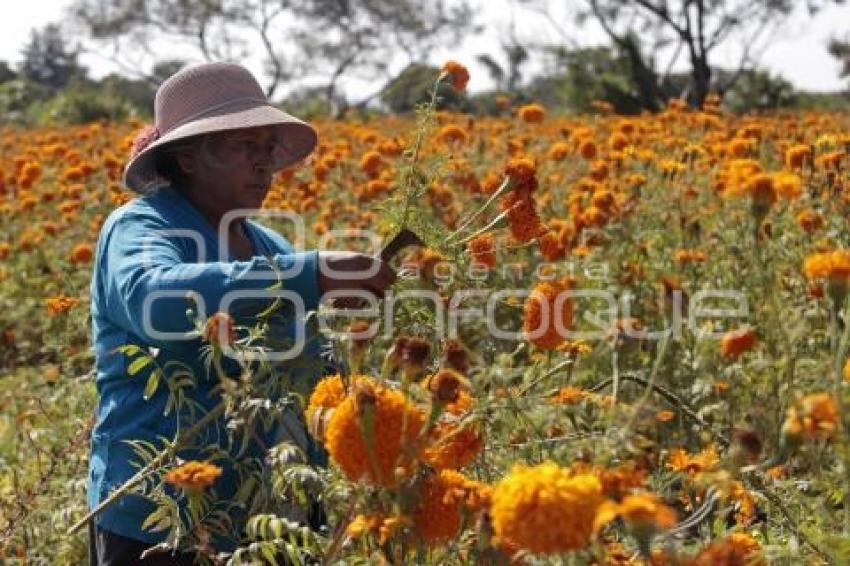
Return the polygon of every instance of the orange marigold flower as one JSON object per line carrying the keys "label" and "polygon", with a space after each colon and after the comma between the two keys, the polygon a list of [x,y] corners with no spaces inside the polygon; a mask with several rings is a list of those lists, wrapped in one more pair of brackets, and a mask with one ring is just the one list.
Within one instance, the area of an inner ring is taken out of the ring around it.
{"label": "orange marigold flower", "polygon": [[811,146],[800,144],[790,147],[785,154],[785,162],[787,167],[791,169],[802,169],[805,164],[811,162],[812,153]]}
{"label": "orange marigold flower", "polygon": [[465,143],[468,139],[468,134],[461,128],[454,124],[449,124],[442,127],[438,132],[437,137],[444,142],[449,143]]}
{"label": "orange marigold flower", "polygon": [[704,263],[707,259],[706,251],[694,249],[681,249],[676,251],[675,256],[675,260],[679,263],[685,264],[694,263]]}
{"label": "orange marigold flower", "polygon": [[170,471],[165,475],[164,480],[168,483],[187,490],[201,490],[212,485],[221,474],[223,469],[209,462],[189,461]]}
{"label": "orange marigold flower", "polygon": [[600,509],[595,520],[597,528],[609,522],[619,516],[630,526],[636,529],[670,529],[676,524],[677,518],[674,510],[660,501],[659,497],[654,494],[645,492],[626,495],[620,503],[610,501],[603,504]]}
{"label": "orange marigold flower", "polygon": [[761,545],[749,535],[742,533],[733,533],[724,539],[713,543],[701,551],[695,558],[688,562],[688,566],[735,566],[739,565],[762,566],[766,564],[761,551]]}
{"label": "orange marigold flower", "polygon": [[581,156],[585,159],[589,161],[595,159],[597,152],[597,145],[593,140],[589,139],[585,139],[580,142],[579,147],[579,152]]}
{"label": "orange marigold flower", "polygon": [[570,386],[564,386],[555,394],[549,397],[549,402],[553,404],[566,405],[573,405],[578,403],[591,395],[587,391]]}
{"label": "orange marigold flower", "polygon": [[510,178],[514,186],[519,186],[533,190],[536,188],[536,177],[537,167],[533,158],[528,156],[519,156],[509,160],[505,167],[504,174]]}
{"label": "orange marigold flower", "polygon": [[569,288],[566,281],[546,281],[538,283],[533,289],[525,303],[523,317],[523,328],[528,340],[540,349],[553,350],[562,344],[566,338],[565,333],[572,326],[573,312],[573,303],[568,293]]}
{"label": "orange marigold flower", "polygon": [[801,438],[812,440],[819,438],[832,439],[837,435],[840,418],[837,404],[833,396],[827,393],[818,393],[807,395],[799,400],[788,409],[783,427],[783,432],[787,437],[795,440]]}
{"label": "orange marigold flower", "polygon": [[9,257],[12,248],[10,244],[4,242],[0,244],[0,261],[7,259]]}
{"label": "orange marigold flower", "polygon": [[565,142],[556,142],[549,147],[548,153],[548,157],[554,161],[561,161],[566,158],[570,154],[569,145]]}
{"label": "orange marigold flower", "polygon": [[468,70],[463,64],[453,60],[449,60],[442,66],[442,71],[450,75],[452,87],[458,91],[463,91],[465,90],[470,77]]}
{"label": "orange marigold flower", "polygon": [[543,121],[546,111],[540,104],[529,104],[520,107],[517,111],[520,118],[527,123],[539,123]]}
{"label": "orange marigold flower", "polygon": [[496,258],[494,237],[490,234],[484,234],[474,238],[468,242],[467,247],[474,264],[477,264],[492,269],[496,267]]}
{"label": "orange marigold flower", "polygon": [[752,349],[756,342],[756,336],[755,331],[750,327],[727,332],[721,339],[721,351],[724,357],[734,359],[739,357],[744,353]]}
{"label": "orange marigold flower", "polygon": [[471,463],[483,447],[483,439],[474,426],[470,424],[461,424],[454,422],[440,422],[434,428],[430,435],[428,446],[422,451],[422,459],[436,469],[460,469]]}
{"label": "orange marigold flower", "polygon": [[380,153],[376,151],[367,151],[362,157],[360,161],[360,167],[363,171],[371,176],[376,176],[385,165]]}
{"label": "orange marigold flower", "polygon": [[784,171],[773,174],[773,187],[776,193],[786,199],[791,200],[798,198],[802,193],[802,179],[797,175],[793,173]]}
{"label": "orange marigold flower", "polygon": [[796,219],[798,223],[806,233],[811,234],[821,228],[824,223],[823,217],[815,211],[809,208],[806,208],[797,214]]}
{"label": "orange marigold flower", "polygon": [[699,453],[691,456],[686,450],[679,448],[672,450],[669,455],[666,463],[667,467],[676,471],[694,474],[701,472],[713,470],[719,463],[719,457],[715,445],[710,445]]}
{"label": "orange marigold flower", "polygon": [[840,249],[830,252],[816,253],[808,256],[804,259],[803,272],[807,279],[811,280],[818,279],[830,279],[837,283],[847,282],[850,277],[850,250],[844,249]]}
{"label": "orange marigold flower", "polygon": [[431,394],[434,401],[445,404],[457,402],[461,391],[468,388],[469,384],[466,378],[457,371],[449,368],[442,368],[434,374],[426,379],[425,386]]}
{"label": "orange marigold flower", "polygon": [[70,262],[76,264],[91,262],[93,255],[93,250],[91,245],[87,243],[82,243],[76,245],[72,250],[70,254]]}
{"label": "orange marigold flower", "polygon": [[46,298],[46,305],[49,315],[55,316],[66,312],[81,302],[78,298],[61,295],[56,297]]}
{"label": "orange marigold flower", "polygon": [[325,435],[325,443],[331,457],[350,481],[364,480],[370,483],[387,487],[394,487],[398,481],[396,470],[400,467],[408,470],[412,462],[404,449],[415,441],[424,423],[423,412],[411,404],[401,392],[376,384],[370,380],[364,379],[357,382],[353,390],[335,409],[329,421]]}
{"label": "orange marigold flower", "polygon": [[675,418],[675,412],[668,410],[661,410],[656,413],[656,420],[663,422],[668,422]]}
{"label": "orange marigold flower", "polygon": [[593,533],[594,522],[599,508],[605,500],[599,478],[590,474],[574,475],[550,461],[534,467],[515,465],[509,474],[496,485],[492,494],[491,516],[495,535],[501,541],[508,540],[525,549],[537,554],[554,554],[581,549],[587,546]]}
{"label": "orange marigold flower", "polygon": [[227,313],[219,311],[208,318],[205,324],[203,334],[203,340],[218,348],[230,346],[236,339],[235,324],[234,319]]}

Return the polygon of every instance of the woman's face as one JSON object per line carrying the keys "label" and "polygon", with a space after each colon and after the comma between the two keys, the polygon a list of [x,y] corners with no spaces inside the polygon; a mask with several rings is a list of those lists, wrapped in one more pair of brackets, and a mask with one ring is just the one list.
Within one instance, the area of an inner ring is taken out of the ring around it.
{"label": "woman's face", "polygon": [[208,134],[198,142],[188,156],[181,160],[181,164],[191,179],[195,196],[204,199],[210,208],[226,211],[245,208],[252,209],[260,208],[269,190],[273,175],[276,170],[275,160],[280,158],[281,149],[276,128],[272,126],[264,126]]}

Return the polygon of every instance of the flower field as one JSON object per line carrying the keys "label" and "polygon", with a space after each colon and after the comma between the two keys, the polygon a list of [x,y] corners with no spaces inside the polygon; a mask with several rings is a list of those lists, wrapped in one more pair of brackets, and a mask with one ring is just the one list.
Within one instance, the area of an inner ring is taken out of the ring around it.
{"label": "flower field", "polygon": [[[306,223],[303,238],[275,219],[267,220],[304,248],[365,246],[344,231],[369,229],[386,238],[405,226],[424,238],[429,248],[408,250],[400,261],[408,273],[393,289],[435,298],[398,300],[389,316],[331,319],[331,326],[357,333],[332,341],[351,373],[326,378],[299,409],[330,455],[329,469],[312,469],[283,447],[272,454],[269,493],[281,499],[311,492],[322,498],[330,518],[330,530],[314,533],[266,510],[248,521],[248,541],[228,559],[233,563],[270,563],[281,558],[328,563],[503,564],[850,564],[850,324],[847,298],[850,281],[850,116],[815,112],[742,116],[728,114],[713,97],[699,110],[674,100],[659,115],[613,116],[602,103],[592,116],[558,116],[537,105],[517,106],[504,99],[501,116],[473,117],[424,108],[415,116],[316,121],[321,144],[308,163],[278,176],[263,208],[297,213]],[[67,532],[84,515],[88,441],[96,395],[91,369],[88,299],[97,233],[108,212],[134,197],[120,186],[120,173],[139,122],[0,131],[0,510],[0,561],[9,564],[84,564],[86,531]],[[202,509],[219,472],[213,462],[171,463],[159,471]],[[200,547],[217,525],[198,521],[171,542]],[[175,525],[159,517],[155,525],[171,533]]]}

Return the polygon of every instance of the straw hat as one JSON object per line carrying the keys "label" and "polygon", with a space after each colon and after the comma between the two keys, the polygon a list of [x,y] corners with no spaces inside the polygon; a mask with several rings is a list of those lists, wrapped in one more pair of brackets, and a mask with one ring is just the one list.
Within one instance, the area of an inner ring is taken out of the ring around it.
{"label": "straw hat", "polygon": [[317,133],[310,125],[278,109],[271,104],[254,76],[239,64],[216,62],[185,67],[167,79],[157,90],[154,108],[155,123],[137,134],[123,177],[124,184],[134,191],[141,192],[168,181],[157,175],[155,163],[156,150],[166,144],[202,134],[235,129],[274,125],[280,127],[281,153],[275,167],[280,169],[302,160],[311,153],[317,142]]}

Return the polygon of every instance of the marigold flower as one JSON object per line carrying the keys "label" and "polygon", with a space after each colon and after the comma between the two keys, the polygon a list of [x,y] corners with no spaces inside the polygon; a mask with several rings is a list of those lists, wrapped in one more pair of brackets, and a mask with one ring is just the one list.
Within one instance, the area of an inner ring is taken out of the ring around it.
{"label": "marigold flower", "polygon": [[460,92],[465,90],[470,77],[469,73],[466,67],[457,61],[449,60],[442,66],[442,71],[450,75],[452,87],[456,90]]}
{"label": "marigold flower", "polygon": [[489,489],[486,485],[468,479],[457,471],[443,470],[425,478],[420,487],[417,505],[412,514],[413,532],[429,547],[454,539],[459,534],[461,526],[461,511],[465,508],[474,510],[482,507],[489,499]]}
{"label": "marigold flower", "polygon": [[52,297],[46,299],[46,307],[50,316],[55,316],[66,312],[81,302],[78,298],[61,295],[60,296]]}
{"label": "marigold flower", "polygon": [[632,494],[626,495],[620,503],[606,502],[601,506],[596,518],[596,526],[599,527],[619,516],[631,527],[637,529],[670,529],[676,524],[677,519],[675,511],[670,507],[661,502],[657,494],[645,493]]}
{"label": "marigold flower", "polygon": [[804,397],[788,409],[783,427],[783,432],[786,437],[795,440],[802,437],[808,440],[813,440],[818,438],[831,439],[837,435],[840,418],[837,404],[833,396],[827,393],[815,393]]}
{"label": "marigold flower", "polygon": [[729,566],[738,565],[761,566],[766,564],[761,551],[761,545],[749,535],[744,533],[732,533],[724,539],[713,543],[704,549],[692,560],[688,562],[688,566]]}
{"label": "marigold flower", "polygon": [[165,475],[164,480],[168,483],[187,490],[200,490],[211,486],[222,473],[221,468],[209,462],[189,461],[170,471]]}
{"label": "marigold flower", "polygon": [[565,142],[556,142],[549,147],[548,153],[548,157],[554,161],[561,161],[567,157],[570,152],[569,145]]}
{"label": "marigold flower", "polygon": [[443,368],[431,376],[426,381],[425,386],[431,393],[434,400],[443,404],[456,402],[462,389],[468,388],[469,384],[465,377],[457,371],[449,368]]}
{"label": "marigold flower", "polygon": [[468,140],[468,136],[466,132],[458,126],[454,124],[449,124],[442,127],[437,134],[437,137],[445,143],[463,143]]}
{"label": "marigold flower", "polygon": [[70,261],[75,264],[86,263],[90,262],[93,256],[93,250],[91,245],[86,243],[82,243],[76,245],[72,250],[70,254]]}
{"label": "marigold flower", "polygon": [[821,228],[824,223],[823,217],[815,211],[809,208],[807,208],[798,213],[796,217],[797,222],[806,233],[811,234]]}
{"label": "marigold flower", "polygon": [[470,424],[461,424],[454,422],[440,422],[434,428],[430,435],[429,442],[422,454],[422,459],[436,469],[461,469],[473,461],[483,447],[483,439],[474,426]]}
{"label": "marigold flower", "polygon": [[744,328],[728,332],[721,338],[721,351],[724,357],[735,359],[739,357],[744,353],[752,349],[756,342],[756,334],[752,328]]}
{"label": "marigold flower", "polygon": [[591,396],[592,394],[584,390],[569,386],[564,386],[556,393],[548,398],[548,401],[553,404],[566,405],[574,405]]}
{"label": "marigold flower", "polygon": [[467,248],[474,263],[492,269],[496,267],[495,241],[491,234],[484,234],[474,238],[467,243]]}
{"label": "marigold flower", "polygon": [[529,104],[520,107],[517,111],[520,118],[527,123],[539,123],[543,121],[546,111],[540,104]]}
{"label": "marigold flower", "polygon": [[565,333],[572,325],[573,313],[573,303],[568,294],[569,289],[566,281],[546,281],[538,283],[533,289],[531,295],[526,299],[523,316],[523,328],[528,340],[540,349],[549,350],[557,348],[566,340]]}
{"label": "marigold flower", "polygon": [[509,540],[523,548],[538,554],[555,554],[584,548],[591,538],[597,512],[605,499],[600,481],[596,476],[588,474],[572,476],[569,471],[550,462],[532,467],[516,464],[509,474],[496,485],[492,494],[491,514],[494,531],[499,540]]}
{"label": "marigold flower", "polygon": [[597,154],[597,145],[593,140],[589,139],[585,139],[580,142],[579,147],[579,153],[584,159],[589,161],[595,159]]}
{"label": "marigold flower", "polygon": [[668,457],[667,466],[676,471],[694,474],[715,469],[719,463],[719,457],[716,447],[712,444],[697,454],[691,455],[684,449],[678,448],[671,451]]}
{"label": "marigold flower", "polygon": [[335,409],[329,421],[325,435],[325,444],[330,456],[350,481],[364,481],[390,488],[397,484],[396,467],[409,468],[412,462],[410,456],[404,453],[404,449],[412,444],[418,436],[424,422],[422,411],[410,403],[401,392],[378,385],[367,379],[361,379],[357,384],[365,389],[361,399],[369,396],[369,403],[358,402],[358,391],[352,391]]}
{"label": "marigold flower", "polygon": [[810,163],[812,155],[811,147],[807,145],[799,144],[791,147],[785,152],[785,162],[787,167],[791,169],[802,169],[805,163]]}
{"label": "marigold flower", "polygon": [[802,179],[794,173],[783,171],[773,174],[773,187],[776,193],[786,199],[791,200],[798,198],[802,193]]}
{"label": "marigold flower", "polygon": [[215,313],[207,319],[203,332],[203,340],[218,348],[229,347],[236,339],[235,322],[233,318],[227,313],[219,311]]}

